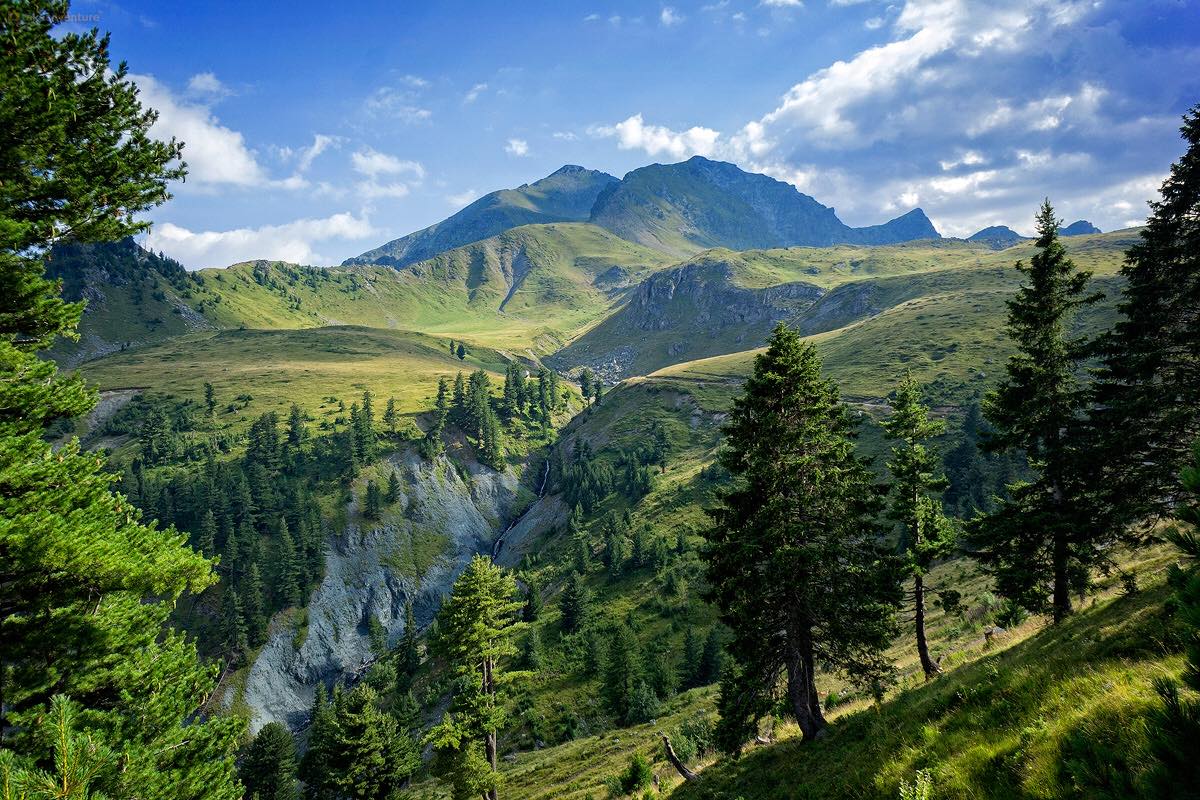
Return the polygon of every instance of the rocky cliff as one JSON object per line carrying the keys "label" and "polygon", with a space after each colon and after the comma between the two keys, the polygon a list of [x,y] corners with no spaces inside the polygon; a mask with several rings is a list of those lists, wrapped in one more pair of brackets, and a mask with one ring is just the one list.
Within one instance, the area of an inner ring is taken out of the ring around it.
{"label": "rocky cliff", "polygon": [[[374,658],[371,647],[371,620],[376,620],[392,646],[404,633],[404,605],[411,599],[418,625],[424,627],[433,619],[444,595],[473,555],[492,551],[492,543],[517,505],[518,481],[514,472],[497,473],[485,467],[471,467],[464,476],[443,456],[430,463],[411,453],[392,456],[383,467],[400,473],[402,495],[393,513],[376,523],[367,523],[353,506],[347,510],[347,525],[330,536],[324,579],[302,611],[278,616],[240,691],[240,699],[251,716],[253,732],[275,720],[297,730],[306,724],[317,685],[355,679]],[[222,702],[232,708],[239,700],[239,687],[227,685]]]}

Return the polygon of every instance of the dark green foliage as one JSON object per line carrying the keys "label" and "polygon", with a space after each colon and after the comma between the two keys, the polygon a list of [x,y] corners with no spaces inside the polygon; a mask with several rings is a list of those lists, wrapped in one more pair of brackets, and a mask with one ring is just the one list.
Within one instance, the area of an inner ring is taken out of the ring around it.
{"label": "dark green foliage", "polygon": [[646,690],[639,687],[646,687],[640,646],[636,637],[628,625],[622,624],[615,627],[611,635],[603,676],[603,690],[606,706],[617,722],[627,725],[645,721],[648,717],[644,715],[647,705]]}
{"label": "dark green foliage", "polygon": [[1200,328],[1195,319],[1200,301],[1200,105],[1185,113],[1181,130],[1188,149],[1173,165],[1137,243],[1128,252],[1121,273],[1124,280],[1117,324],[1097,342],[1096,351],[1103,359],[1096,386],[1093,422],[1101,449],[1094,463],[1100,470],[1092,479],[1105,490],[1106,508],[1114,517],[1106,522],[1115,527],[1138,522],[1148,515],[1164,516],[1181,494],[1176,476],[1187,460],[1189,444],[1200,435]]}
{"label": "dark green foliage", "polygon": [[449,712],[423,739],[437,751],[436,770],[451,781],[456,800],[483,795],[492,800],[498,797],[498,733],[507,723],[502,687],[514,677],[500,672],[500,661],[517,653],[512,638],[526,623],[516,622],[521,603],[517,601],[515,581],[483,556],[476,556],[458,579],[439,612],[435,648],[456,677],[457,683]]}
{"label": "dark green foliage", "polygon": [[900,534],[899,545],[905,575],[913,580],[911,599],[919,660],[926,678],[940,671],[929,654],[925,627],[926,575],[935,561],[946,557],[953,551],[958,530],[944,515],[941,502],[935,499],[949,483],[938,473],[939,460],[926,444],[944,431],[944,423],[929,419],[928,410],[921,400],[919,387],[908,373],[895,393],[892,415],[883,423],[886,438],[894,442],[887,466],[892,479],[887,516],[896,524]]}
{"label": "dark green foliage", "polygon": [[224,652],[233,666],[238,666],[244,663],[249,650],[247,628],[244,619],[240,600],[235,592],[228,591],[223,603],[223,616],[221,625]]}
{"label": "dark green foliage", "polygon": [[653,769],[645,756],[639,753],[633,756],[627,769],[620,777],[620,788],[625,794],[630,795],[642,790],[647,789],[653,785],[654,779]]}
{"label": "dark green foliage", "polygon": [[704,650],[704,642],[697,634],[694,628],[689,627],[685,633],[682,658],[680,668],[681,684],[684,689],[690,689],[704,684],[702,677],[702,671],[701,662]]}
{"label": "dark green foliage", "polygon": [[698,685],[708,685],[717,682],[720,678],[725,665],[724,636],[720,626],[715,625],[710,629],[705,641],[697,672]]}
{"label": "dark green foliage", "polygon": [[733,637],[727,649],[737,665],[725,671],[720,700],[722,749],[735,753],[750,736],[758,719],[772,707],[776,684],[786,679],[789,708],[808,741],[826,725],[814,681],[817,663],[846,672],[859,683],[883,680],[891,670],[882,653],[895,630],[893,608],[898,599],[890,563],[877,549],[873,519],[881,505],[868,468],[854,453],[852,420],[834,385],[822,376],[816,350],[783,324],[771,336],[766,352],[756,356],[753,375],[748,379],[724,429],[726,447],[721,462],[736,480],[713,514],[705,552],[710,593]]}
{"label": "dark green foliage", "polygon": [[[1158,797],[1182,800],[1200,797],[1200,699],[1182,694],[1176,681],[1160,678],[1155,684],[1163,705],[1155,716],[1150,732],[1151,750],[1156,762],[1151,777]],[[1168,579],[1174,591],[1168,607],[1174,612],[1176,626],[1182,631],[1187,661],[1182,678],[1184,685],[1193,692],[1200,692],[1200,440],[1193,447],[1193,461],[1179,476],[1181,492],[1175,492],[1180,501],[1177,515],[1182,525],[1167,536],[1189,561],[1185,568],[1173,567]]]}
{"label": "dark green foliage", "polygon": [[540,670],[544,663],[544,656],[540,636],[536,627],[530,626],[526,634],[521,651],[521,663],[524,669],[534,671]]}
{"label": "dark green foliage", "polygon": [[559,602],[562,628],[565,633],[573,633],[582,629],[588,620],[590,608],[590,595],[579,573],[572,572],[568,577],[564,585]]}
{"label": "dark green foliage", "polygon": [[1080,451],[1078,437],[1070,434],[1078,429],[1086,398],[1077,377],[1084,352],[1082,341],[1069,338],[1067,330],[1077,309],[1097,299],[1084,294],[1091,273],[1077,270],[1058,237],[1058,222],[1048,200],[1037,214],[1037,251],[1028,265],[1018,262],[1016,266],[1026,280],[1008,303],[1007,332],[1018,350],[1009,360],[1001,385],[984,399],[984,414],[994,428],[984,445],[990,451],[1024,451],[1036,475],[1032,481],[1014,488],[1012,497],[975,525],[973,538],[983,565],[995,576],[1000,592],[1034,611],[1050,607],[1057,621],[1071,612],[1071,593],[1086,588],[1089,568],[1103,562],[1110,538],[1089,521],[1093,506],[1087,495],[1091,489],[1083,483],[1084,465],[1093,457]]}
{"label": "dark green foliage", "polygon": [[289,731],[282,724],[273,722],[266,725],[260,730],[248,748],[239,770],[239,776],[246,789],[245,798],[249,800],[296,800],[299,796],[297,782],[297,761],[295,744]]}
{"label": "dark green foliage", "polygon": [[309,747],[301,763],[301,776],[308,787],[310,796],[320,798],[357,798],[383,800],[393,797],[420,766],[420,756],[416,744],[406,732],[401,731],[395,719],[377,708],[378,696],[370,686],[361,684],[348,693],[335,691],[333,702],[327,705],[319,693],[309,738]]}
{"label": "dark green foliage", "polygon": [[398,473],[394,470],[389,472],[387,488],[384,494],[384,499],[387,504],[393,504],[399,500],[400,496],[400,483]]}
{"label": "dark green foliage", "polygon": [[526,586],[526,595],[525,604],[523,610],[523,617],[524,621],[529,623],[536,622],[540,616],[543,605],[543,601],[540,587],[535,581],[529,580]]}
{"label": "dark green foliage", "polygon": [[[451,402],[449,386],[445,378],[440,378],[434,412],[429,427],[426,431],[422,440],[421,451],[423,456],[430,459],[444,451],[444,444],[442,440],[442,435],[451,414]],[[455,389],[456,393],[460,393],[462,389],[461,372],[456,382]],[[456,403],[460,405],[465,400],[456,394]],[[461,414],[461,407],[457,413]]]}
{"label": "dark green foliage", "polygon": [[53,451],[42,437],[48,422],[87,413],[95,402],[78,377],[58,377],[54,364],[36,356],[59,335],[74,339],[81,306],[64,304],[57,284],[44,280],[36,255],[62,236],[85,241],[118,239],[145,229],[135,214],[167,199],[166,182],[182,176],[178,145],[148,138],[155,114],[142,108],[124,65],[110,67],[107,38],[53,29],[69,12],[66,2],[23,2],[5,5],[0,21],[0,215],[0,560],[5,565],[0,587],[0,729],[5,771],[59,762],[65,771],[74,752],[103,763],[108,754],[119,754],[120,763],[99,764],[79,790],[99,797],[232,798],[239,796],[232,756],[240,726],[235,720],[192,717],[212,689],[216,673],[200,664],[192,644],[163,626],[174,603],[186,591],[200,592],[213,582],[212,563],[183,545],[186,538],[172,529],[147,526],[126,499],[111,492],[112,480],[97,455],[82,453],[74,441]]}
{"label": "dark green foliage", "polygon": [[406,692],[411,686],[412,681],[421,665],[420,653],[418,643],[419,632],[417,628],[414,612],[411,600],[406,600],[404,613],[405,617],[405,624],[398,650],[397,669],[397,687],[402,692]]}
{"label": "dark green foliage", "polygon": [[379,520],[382,514],[383,500],[383,495],[377,483],[373,480],[368,480],[364,494],[363,505],[363,515],[370,520]]}

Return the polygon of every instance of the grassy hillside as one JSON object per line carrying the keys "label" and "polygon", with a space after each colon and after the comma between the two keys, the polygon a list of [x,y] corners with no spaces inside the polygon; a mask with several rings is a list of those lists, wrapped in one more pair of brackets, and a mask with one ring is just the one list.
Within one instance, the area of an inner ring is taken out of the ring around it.
{"label": "grassy hillside", "polygon": [[[674,364],[751,349],[764,340],[775,323],[782,319],[819,338],[828,352],[829,367],[852,395],[879,396],[879,387],[893,384],[892,373],[910,366],[924,382],[945,384],[945,394],[971,394],[976,381],[982,381],[1007,354],[1003,339],[1004,302],[1021,280],[1011,265],[1033,253],[1028,242],[997,253],[978,244],[950,241],[913,243],[875,248],[844,247],[744,252],[711,251],[685,265],[656,274],[634,292],[623,307],[559,353],[552,360],[561,366],[580,362],[609,375],[649,374]],[[1096,273],[1096,288],[1114,297],[1124,250],[1137,236],[1131,231],[1067,239],[1067,247],[1079,265]],[[1111,321],[1112,302],[1086,312],[1080,319],[1080,330],[1093,330]]]}
{"label": "grassy hillside", "polygon": [[369,388],[375,395],[381,412],[387,397],[395,397],[399,411],[410,415],[432,408],[439,377],[453,378],[456,372],[485,368],[502,382],[505,360],[497,351],[473,347],[464,362],[449,353],[448,340],[407,332],[355,327],[330,327],[298,330],[234,330],[189,336],[84,364],[81,372],[103,390],[148,389],[159,395],[202,402],[205,382],[213,383],[217,405],[216,424],[239,429],[264,412],[275,411],[284,416],[293,402],[315,415],[337,406],[327,404],[327,397],[338,397],[348,405]]}

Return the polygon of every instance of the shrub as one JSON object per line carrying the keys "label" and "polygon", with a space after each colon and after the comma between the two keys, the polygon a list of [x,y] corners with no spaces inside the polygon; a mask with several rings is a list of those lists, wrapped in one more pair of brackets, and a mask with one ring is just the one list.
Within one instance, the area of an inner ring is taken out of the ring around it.
{"label": "shrub", "polygon": [[653,782],[653,771],[646,757],[641,754],[634,754],[627,769],[620,778],[620,788],[624,794],[631,794],[650,787]]}

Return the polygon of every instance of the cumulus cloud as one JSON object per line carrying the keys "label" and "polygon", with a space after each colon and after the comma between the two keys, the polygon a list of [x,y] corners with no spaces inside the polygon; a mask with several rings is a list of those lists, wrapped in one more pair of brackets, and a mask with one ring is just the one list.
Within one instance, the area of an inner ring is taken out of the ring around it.
{"label": "cumulus cloud", "polygon": [[376,89],[364,102],[363,107],[369,116],[386,117],[410,124],[428,121],[432,116],[432,111],[420,105],[418,98],[420,92],[427,84],[425,80],[407,75],[401,82],[402,86],[386,86]]}
{"label": "cumulus cloud", "polygon": [[218,99],[232,94],[231,90],[210,71],[206,71],[192,76],[188,83],[188,93],[194,95],[212,99]]}
{"label": "cumulus cloud", "polygon": [[[1132,0],[1060,2],[1056,0],[908,0],[876,18],[887,40],[799,77],[772,108],[738,128],[722,131],[705,126],[679,131],[637,114],[617,123],[590,128],[592,134],[612,138],[620,148],[679,159],[696,154],[729,160],[793,183],[830,205],[850,224],[875,223],[920,204],[946,234],[964,234],[994,222],[1026,227],[1039,201],[1048,195],[1066,218],[1086,217],[1108,230],[1145,216],[1141,209],[1181,147],[1177,132],[1181,99],[1200,95],[1200,49],[1147,46],[1138,33],[1122,33],[1140,7]],[[848,0],[834,0],[830,5],[852,5]]]}
{"label": "cumulus cloud", "polygon": [[180,100],[162,83],[149,75],[130,75],[139,88],[143,104],[156,110],[160,116],[150,130],[152,136],[161,139],[177,138],[185,143],[184,158],[189,167],[188,181],[202,186],[223,185],[262,187],[273,183],[265,169],[260,165],[254,152],[247,145],[242,134],[222,125],[207,105]]}
{"label": "cumulus cloud", "polygon": [[425,172],[423,166],[419,162],[401,159],[375,150],[369,147],[363,147],[351,155],[352,165],[355,171],[370,177],[408,173],[419,179],[424,177]]}
{"label": "cumulus cloud", "polygon": [[768,7],[783,8],[798,8],[803,6],[802,0],[761,0],[761,5]]}
{"label": "cumulus cloud", "polygon": [[663,26],[670,27],[679,24],[685,19],[676,9],[670,6],[666,6],[661,9],[660,16],[660,21]]}
{"label": "cumulus cloud", "polygon": [[684,131],[676,131],[663,126],[645,124],[642,114],[638,113],[612,126],[595,126],[589,130],[594,137],[615,137],[619,148],[624,150],[641,149],[651,156],[666,155],[679,160],[694,155],[710,156],[714,153],[720,134],[715,130],[697,126]]}
{"label": "cumulus cloud", "polygon": [[521,157],[528,155],[529,149],[527,141],[519,138],[509,138],[505,147],[505,152],[512,156]]}
{"label": "cumulus cloud", "polygon": [[347,243],[376,238],[380,235],[366,217],[344,212],[327,217],[299,219],[285,224],[220,231],[195,231],[170,223],[157,224],[146,237],[146,246],[153,250],[161,250],[193,269],[215,266],[223,266],[255,259],[281,260],[294,263],[324,265],[340,259],[332,259],[318,252],[318,246],[338,242]]}

